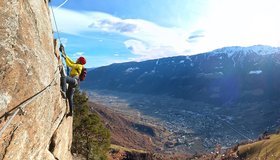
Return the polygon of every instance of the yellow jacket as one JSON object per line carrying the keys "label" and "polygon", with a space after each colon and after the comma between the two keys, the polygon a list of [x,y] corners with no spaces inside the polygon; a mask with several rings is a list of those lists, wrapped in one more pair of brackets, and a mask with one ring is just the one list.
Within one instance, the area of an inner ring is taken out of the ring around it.
{"label": "yellow jacket", "polygon": [[79,76],[81,73],[83,66],[82,64],[78,64],[73,61],[72,61],[67,55],[65,59],[67,66],[71,68],[70,76],[73,77]]}

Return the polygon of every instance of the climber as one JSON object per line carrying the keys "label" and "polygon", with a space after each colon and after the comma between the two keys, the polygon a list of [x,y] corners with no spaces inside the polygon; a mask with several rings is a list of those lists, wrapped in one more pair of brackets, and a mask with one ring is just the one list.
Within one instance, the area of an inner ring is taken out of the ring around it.
{"label": "climber", "polygon": [[[68,99],[69,102],[70,112],[66,115],[71,116],[72,116],[73,112],[73,98],[75,89],[79,84],[81,79],[82,81],[85,75],[82,75],[86,73],[86,68],[85,70],[84,66],[86,63],[86,59],[83,57],[79,57],[76,61],[76,63],[71,60],[67,55],[66,55],[63,44],[62,46],[61,44],[59,49],[62,54],[62,56],[65,60],[67,66],[71,68],[70,75],[68,76],[63,76],[63,73],[61,77],[62,95],[63,97]],[[68,89],[66,89],[66,83],[68,83]]]}

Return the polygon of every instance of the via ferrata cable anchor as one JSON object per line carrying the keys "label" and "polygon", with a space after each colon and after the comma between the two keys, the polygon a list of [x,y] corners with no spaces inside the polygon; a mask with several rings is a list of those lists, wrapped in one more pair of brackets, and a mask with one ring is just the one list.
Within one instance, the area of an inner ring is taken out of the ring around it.
{"label": "via ferrata cable anchor", "polygon": [[21,107],[19,107],[19,115],[26,115],[26,111]]}

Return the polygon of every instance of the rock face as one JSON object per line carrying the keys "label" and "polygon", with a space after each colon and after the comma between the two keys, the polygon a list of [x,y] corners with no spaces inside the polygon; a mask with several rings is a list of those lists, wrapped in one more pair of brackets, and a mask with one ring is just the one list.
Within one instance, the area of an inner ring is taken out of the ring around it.
{"label": "rock face", "polygon": [[18,106],[41,91],[53,81],[52,85],[45,90],[41,95],[37,97],[29,104],[24,109],[26,113],[22,115],[17,114],[11,123],[3,133],[0,139],[0,159],[9,160],[22,160],[29,159],[36,160],[51,159],[68,160],[73,158],[70,151],[72,138],[72,118],[64,116],[68,108],[65,101],[60,94],[60,76],[58,68],[59,62],[54,53],[54,47],[50,16],[48,5],[48,0],[0,0],[0,7],[0,85],[0,129],[4,126]]}

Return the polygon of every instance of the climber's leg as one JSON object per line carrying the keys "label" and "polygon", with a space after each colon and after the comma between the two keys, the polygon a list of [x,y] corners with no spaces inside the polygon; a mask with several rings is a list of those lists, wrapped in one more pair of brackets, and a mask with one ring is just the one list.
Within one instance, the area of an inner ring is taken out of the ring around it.
{"label": "climber's leg", "polygon": [[66,94],[69,101],[70,114],[72,115],[73,111],[73,99],[75,88],[77,85],[77,80],[75,78],[67,77],[66,78],[66,82],[69,84]]}
{"label": "climber's leg", "polygon": [[72,94],[74,89],[75,88],[73,88],[69,86],[67,92],[67,98],[69,102],[69,106],[70,112],[68,113],[72,114],[73,110],[73,94]]}
{"label": "climber's leg", "polygon": [[63,70],[63,68],[60,72],[61,77],[60,78],[61,93],[61,94],[63,98],[66,98],[66,89],[67,91],[66,78]]}

